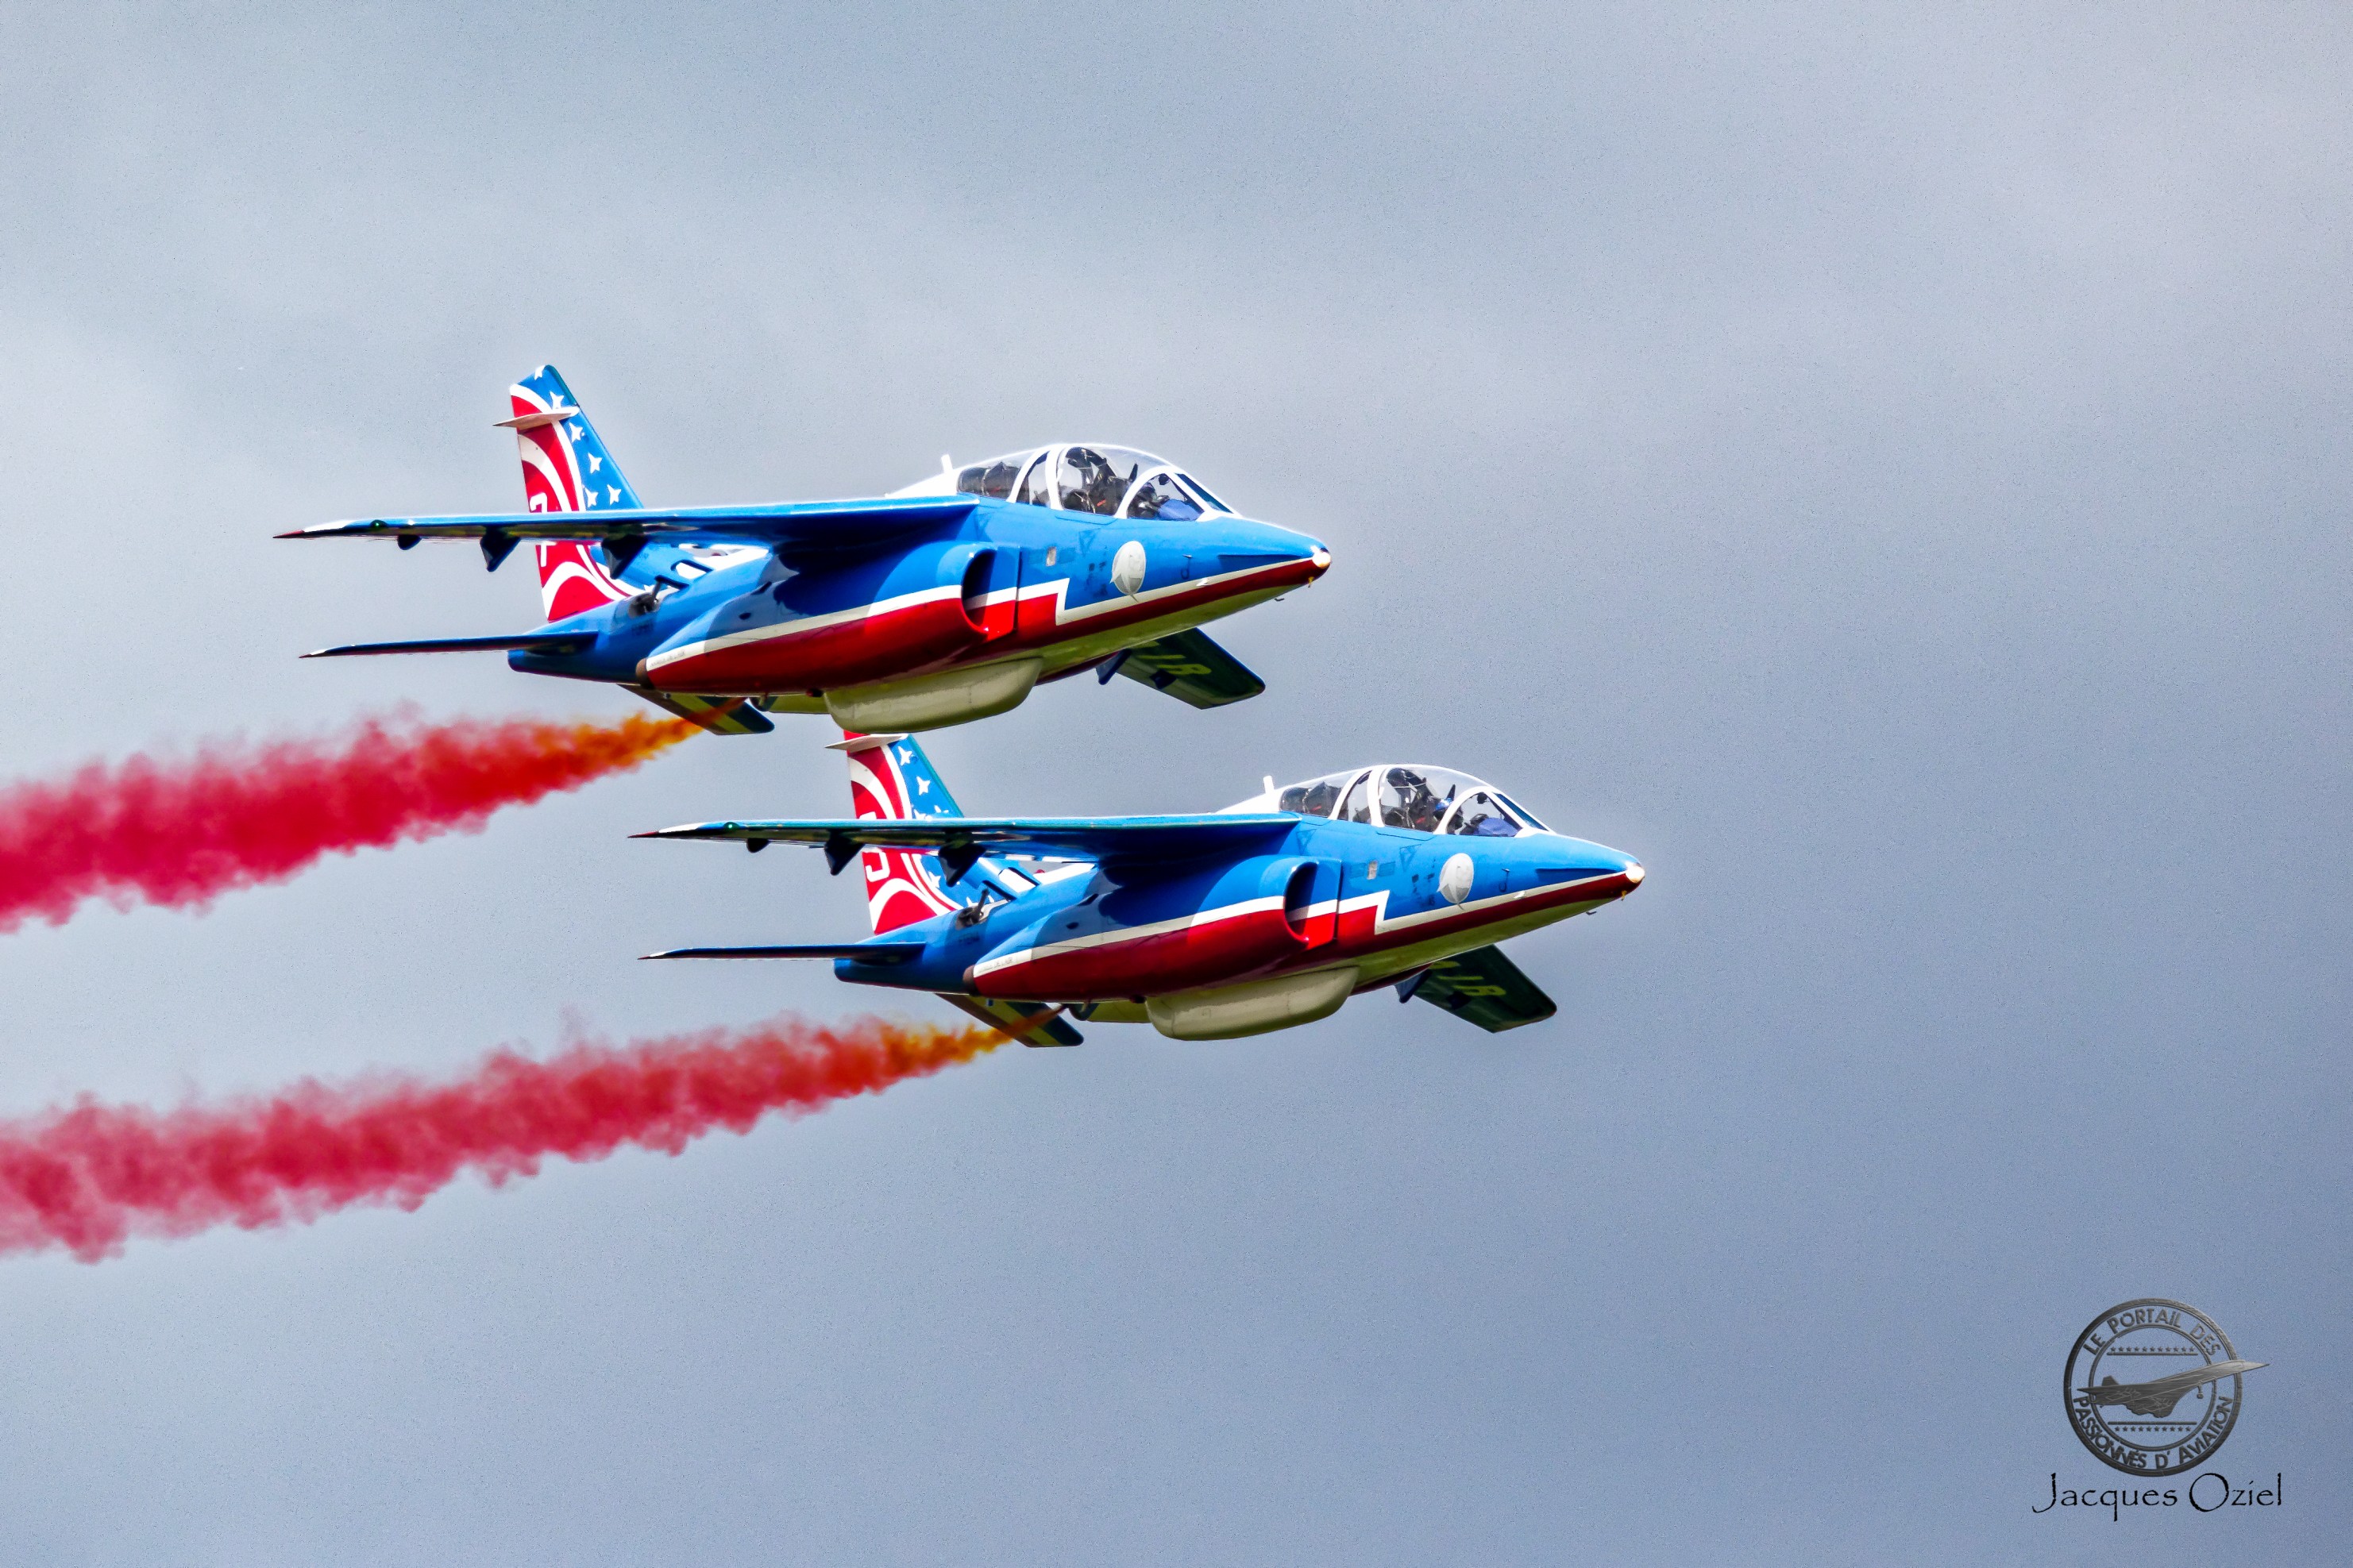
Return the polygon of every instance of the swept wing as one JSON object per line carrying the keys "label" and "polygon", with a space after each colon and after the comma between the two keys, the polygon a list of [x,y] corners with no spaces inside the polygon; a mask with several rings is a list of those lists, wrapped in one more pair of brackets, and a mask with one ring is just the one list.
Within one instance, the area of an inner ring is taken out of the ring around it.
{"label": "swept wing", "polygon": [[1029,1047],[1069,1047],[1082,1044],[1084,1037],[1061,1016],[1060,1009],[1006,1000],[944,994],[943,999]]}
{"label": "swept wing", "polygon": [[890,543],[913,534],[960,522],[978,502],[971,496],[680,509],[618,509],[584,512],[539,512],[375,518],[335,521],[279,534],[281,539],[374,538],[396,540],[406,548],[420,540],[479,539],[493,566],[520,541],[605,541],[613,553],[630,555],[646,542],[736,543],[818,549],[850,549]]}
{"label": "swept wing", "polygon": [[1110,867],[1138,862],[1187,860],[1222,854],[1243,855],[1277,844],[1297,827],[1298,818],[1288,814],[1139,816],[1118,818],[938,817],[897,819],[732,820],[687,825],[640,834],[637,837],[739,841],[755,848],[784,842],[823,847],[837,868],[866,847],[936,850],[950,871],[958,877],[981,854],[1033,856],[1094,860]]}
{"label": "swept wing", "polygon": [[1544,1020],[1555,1015],[1557,1005],[1497,947],[1491,945],[1434,963],[1408,984],[1402,999],[1419,997],[1493,1033]]}
{"label": "swept wing", "polygon": [[864,963],[888,964],[910,962],[923,954],[926,945],[921,942],[865,942],[733,946],[706,946],[672,949],[641,955],[646,960],[707,959],[828,959],[852,958]]}
{"label": "swept wing", "polygon": [[1200,709],[1213,708],[1253,697],[1264,691],[1266,683],[1214,640],[1195,628],[1128,649],[1119,657],[1115,671]]}
{"label": "swept wing", "polygon": [[306,658],[417,653],[497,651],[521,649],[557,655],[577,652],[594,644],[596,635],[593,630],[567,632],[537,631],[519,634],[419,639],[333,646],[300,656]]}

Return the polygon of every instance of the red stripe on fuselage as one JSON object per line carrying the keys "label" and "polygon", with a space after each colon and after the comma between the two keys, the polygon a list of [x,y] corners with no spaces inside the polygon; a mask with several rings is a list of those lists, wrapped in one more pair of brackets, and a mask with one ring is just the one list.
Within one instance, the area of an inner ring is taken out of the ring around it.
{"label": "red stripe on fuselage", "polygon": [[1380,906],[1369,902],[1351,908],[1344,904],[1339,916],[1340,931],[1335,952],[1339,957],[1363,957],[1436,940],[1469,936],[1489,927],[1509,923],[1535,912],[1574,913],[1577,905],[1597,906],[1625,896],[1636,885],[1620,873],[1539,888],[1519,896],[1482,902],[1476,909],[1448,909],[1442,912],[1426,911],[1388,921]]}
{"label": "red stripe on fuselage", "polygon": [[1114,598],[1071,609],[1066,604],[1070,578],[1021,586],[1018,622],[1011,645],[1035,648],[1153,621],[1245,595],[1301,585],[1314,580],[1320,572],[1310,560],[1278,563],[1194,584],[1159,589],[1138,599]]}
{"label": "red stripe on fuselage", "polygon": [[[972,983],[980,994],[1024,999],[1083,1001],[1152,994],[1332,965],[1436,940],[1461,939],[1461,950],[1482,945],[1475,933],[1546,910],[1567,915],[1624,897],[1635,884],[1620,873],[1545,888],[1477,908],[1405,917],[1385,926],[1379,896],[1339,908],[1337,939],[1309,945],[1277,910],[1244,910],[1220,920],[1219,910],[1205,910],[1182,931],[1160,931],[1146,926],[1135,934],[1094,932],[1086,946],[1053,952],[1054,932],[1046,933],[1045,952],[975,975]],[[1301,927],[1314,936],[1331,917],[1329,904],[1307,911]]]}
{"label": "red stripe on fuselage", "polygon": [[1306,943],[1278,907],[1242,910],[1228,918],[1208,910],[1183,929],[1112,939],[1099,944],[1052,952],[1050,939],[1046,952],[974,977],[975,987],[981,994],[1005,997],[1095,999],[1160,994],[1269,972],[1298,954]]}
{"label": "red stripe on fuselage", "polygon": [[[787,622],[718,648],[705,645],[691,654],[661,656],[647,660],[648,678],[664,689],[720,692],[820,689],[927,670],[946,664],[951,656],[978,641],[980,636],[953,588],[937,596],[836,619],[829,616],[808,617],[815,624],[805,627]],[[732,634],[717,628],[712,641]]]}
{"label": "red stripe on fuselage", "polygon": [[[647,680],[660,689],[691,692],[728,693],[820,689],[998,660],[1016,651],[1041,648],[1195,610],[1231,597],[1303,584],[1318,575],[1312,562],[1282,563],[1142,601],[1114,600],[1074,613],[1063,608],[1070,578],[1020,588],[1018,611],[1010,597],[993,597],[976,626],[957,595],[945,588],[913,603],[876,608],[839,620],[831,614],[808,617],[813,626],[786,622],[738,633],[721,626],[695,651],[658,656],[646,663]],[[743,639],[715,649],[706,642],[733,637]]]}

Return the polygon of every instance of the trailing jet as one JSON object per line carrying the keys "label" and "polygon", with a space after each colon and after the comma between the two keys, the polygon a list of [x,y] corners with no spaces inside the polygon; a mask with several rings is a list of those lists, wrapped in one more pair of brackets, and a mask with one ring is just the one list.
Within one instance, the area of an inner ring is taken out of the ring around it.
{"label": "trailing jet", "polygon": [[353,520],[305,528],[279,538],[390,538],[406,551],[424,540],[475,539],[492,572],[523,542],[535,547],[546,624],[524,633],[337,646],[304,657],[502,650],[519,671],[616,683],[717,733],[771,731],[764,712],[828,712],[847,729],[916,731],[979,719],[1018,706],[1037,684],[1093,669],[1103,683],[1120,673],[1202,708],[1256,696],[1264,683],[1197,627],[1315,580],[1332,559],[1317,540],[1237,515],[1190,474],[1144,452],[1103,445],[1054,445],[964,467],[878,499],[666,510],[643,506],[554,366],[543,366],[509,389],[526,492],[526,512]]}
{"label": "trailing jet", "polygon": [[1149,1022],[1166,1036],[1187,1039],[1234,1037],[1310,1022],[1333,1014],[1353,994],[1393,984],[1401,1001],[1422,998],[1493,1032],[1549,1018],[1556,1007],[1494,943],[1621,899],[1643,880],[1643,868],[1626,854],[1555,833],[1505,794],[1458,772],[1416,764],[1366,767],[1276,789],[1213,815],[1067,819],[964,816],[918,742],[903,735],[846,735],[854,817],[825,820],[711,822],[638,837],[739,841],[755,852],[776,841],[821,847],[835,874],[856,858],[864,874],[872,936],[849,943],[671,949],[649,958],[830,958],[843,981],[933,992],[1033,1046],[1079,1044],[1071,1021]]}

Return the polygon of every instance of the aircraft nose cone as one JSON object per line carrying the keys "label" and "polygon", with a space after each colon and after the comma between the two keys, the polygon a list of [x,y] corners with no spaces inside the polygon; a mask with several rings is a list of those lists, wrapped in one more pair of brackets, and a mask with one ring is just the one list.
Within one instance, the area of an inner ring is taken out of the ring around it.
{"label": "aircraft nose cone", "polygon": [[1628,866],[1623,873],[1630,888],[1639,886],[1644,879],[1645,873],[1644,868],[1637,862]]}
{"label": "aircraft nose cone", "polygon": [[1333,558],[1328,549],[1319,542],[1307,558],[1314,577],[1320,577],[1329,568]]}

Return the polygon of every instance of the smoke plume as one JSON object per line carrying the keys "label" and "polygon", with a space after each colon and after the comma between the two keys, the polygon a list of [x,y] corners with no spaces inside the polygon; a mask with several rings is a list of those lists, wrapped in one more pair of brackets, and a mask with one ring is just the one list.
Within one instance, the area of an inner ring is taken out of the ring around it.
{"label": "smoke plume", "polygon": [[863,1018],[828,1027],[785,1016],[751,1027],[654,1038],[622,1046],[576,1041],[545,1062],[501,1050],[467,1077],[442,1084],[390,1075],[336,1088],[308,1079],[278,1095],[160,1111],[89,1100],[0,1126],[0,1253],[65,1249],[87,1262],[119,1253],[130,1236],[180,1237],[227,1223],[249,1229],[304,1222],[354,1205],[393,1204],[410,1210],[469,1169],[495,1184],[534,1173],[544,1158],[593,1162],[628,1145],[673,1152],[717,1128],[744,1133],[771,1111],[797,1115],[968,1060],[1002,1044],[1003,1036],[985,1027],[946,1029]]}
{"label": "smoke plume", "polygon": [[225,891],[289,879],[323,855],[480,828],[492,812],[631,768],[697,731],[683,720],[630,716],[613,725],[519,719],[429,722],[397,715],[361,721],[341,737],[251,744],[239,741],[205,742],[191,759],[163,761],[142,755],[119,763],[92,762],[64,779],[0,786],[0,933],[36,918],[61,924],[84,900],[200,908]]}

